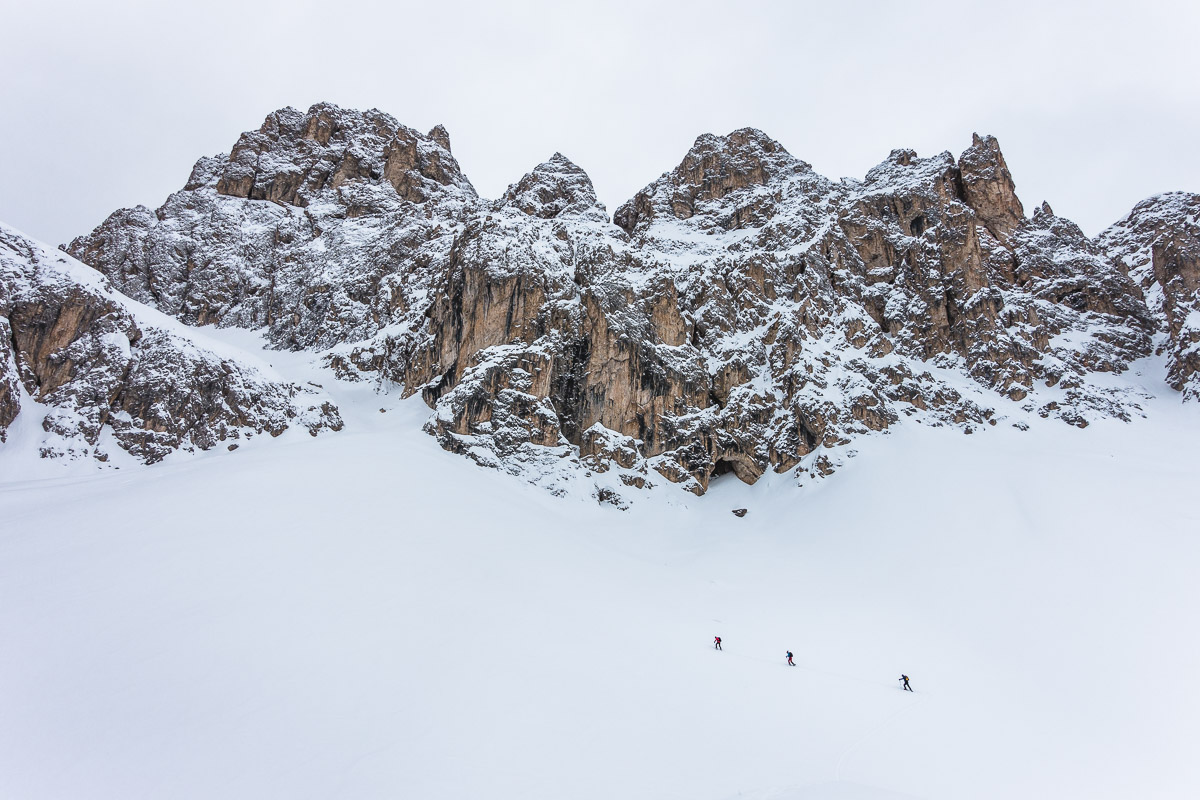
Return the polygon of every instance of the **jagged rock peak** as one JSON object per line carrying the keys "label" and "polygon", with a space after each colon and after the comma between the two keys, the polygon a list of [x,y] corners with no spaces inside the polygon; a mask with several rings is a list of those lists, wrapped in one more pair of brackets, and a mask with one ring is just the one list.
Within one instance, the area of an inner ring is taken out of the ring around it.
{"label": "jagged rock peak", "polygon": [[914,160],[918,160],[919,157],[916,151],[910,148],[896,148],[891,151],[883,164],[892,164],[900,166],[911,166]]}
{"label": "jagged rock peak", "polygon": [[499,203],[501,207],[514,207],[528,215],[545,219],[557,218],[561,215],[587,216],[607,221],[607,216],[604,206],[599,203],[592,183],[587,173],[561,153],[556,152],[551,158],[540,164],[508,188]]}
{"label": "jagged rock peak", "polygon": [[1200,228],[1200,194],[1181,191],[1172,191],[1154,195],[1137,203],[1127,216],[1102,233],[1100,239],[1137,232],[1138,239],[1148,244],[1162,234],[1176,228],[1191,229]]}
{"label": "jagged rock peak", "polygon": [[449,134],[447,130],[442,124],[438,124],[428,132],[427,137],[438,143],[444,149],[448,152],[452,151]]}
{"label": "jagged rock peak", "polygon": [[674,171],[686,184],[697,189],[695,196],[698,200],[718,199],[735,190],[749,186],[766,184],[771,179],[788,175],[803,163],[796,159],[777,142],[761,131],[753,128],[741,128],[723,137],[708,134],[700,136],[682,162]]}
{"label": "jagged rock peak", "polygon": [[981,136],[975,132],[971,147],[962,153],[958,161],[965,203],[973,208],[989,232],[1003,244],[1016,229],[1024,218],[1024,209],[1016,194],[1014,182],[996,138],[989,135]]}
{"label": "jagged rock peak", "polygon": [[192,190],[212,185],[222,195],[307,207],[324,190],[336,190],[347,182],[390,183],[401,198],[418,204],[441,192],[444,187],[454,187],[474,198],[475,192],[449,149],[449,136],[440,125],[425,135],[398,123],[392,116],[373,108],[364,112],[342,108],[330,103],[317,103],[303,113],[289,107],[270,113],[257,131],[243,133],[228,156],[200,159],[184,189]]}
{"label": "jagged rock peak", "polygon": [[1157,194],[1137,203],[1125,219],[1134,220],[1152,215],[1163,216],[1177,216],[1180,223],[1192,226],[1200,225],[1200,194],[1182,191],[1173,191]]}
{"label": "jagged rock peak", "polygon": [[643,190],[616,211],[614,221],[630,233],[657,217],[688,219],[697,214],[700,206],[708,202],[717,201],[738,190],[767,184],[810,169],[809,165],[795,158],[777,142],[758,129],[741,128],[725,136],[706,134],[699,136],[680,164]]}
{"label": "jagged rock peak", "polygon": [[915,150],[907,148],[899,148],[891,151],[885,160],[869,170],[865,175],[864,183],[867,187],[882,186],[890,190],[911,191],[919,187],[928,185],[940,178],[951,183],[956,183],[957,175],[956,163],[952,154],[946,151],[930,157],[921,158]]}

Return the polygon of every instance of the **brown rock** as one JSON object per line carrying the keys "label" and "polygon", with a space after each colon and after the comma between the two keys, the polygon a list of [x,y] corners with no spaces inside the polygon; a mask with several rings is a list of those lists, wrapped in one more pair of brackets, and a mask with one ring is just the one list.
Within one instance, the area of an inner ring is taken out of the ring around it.
{"label": "brown rock", "polygon": [[958,162],[961,178],[964,200],[975,212],[992,235],[1003,245],[1024,219],[1023,207],[1016,194],[1013,180],[997,141],[994,137],[973,134],[972,146],[961,155]]}

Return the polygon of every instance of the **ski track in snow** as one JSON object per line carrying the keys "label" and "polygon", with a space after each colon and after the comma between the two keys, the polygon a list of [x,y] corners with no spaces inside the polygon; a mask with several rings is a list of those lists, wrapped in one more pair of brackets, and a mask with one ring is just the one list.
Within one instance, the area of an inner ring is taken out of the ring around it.
{"label": "ski track in snow", "polygon": [[[557,497],[443,451],[419,427],[430,412],[419,400],[336,382],[304,353],[263,352],[251,331],[205,329],[227,347],[243,348],[290,380],[320,382],[341,406],[347,429],[336,435],[257,437],[233,453],[177,454],[158,466],[43,463],[29,458],[36,431],[21,431],[0,455],[0,698],[0,796],[7,798],[249,797],[593,798],[801,800],[927,798],[1191,798],[1200,793],[1200,768],[1191,751],[1200,737],[1200,648],[1191,632],[1199,612],[1200,515],[1193,502],[1200,432],[1196,411],[1158,386],[1146,420],[1099,422],[1083,432],[1049,420],[1024,433],[1000,427],[971,435],[913,425],[854,443],[859,454],[830,479],[798,489],[783,475],[747,487],[728,475],[700,499],[665,486],[621,513],[583,496]],[[896,696],[900,671],[912,675],[917,696]]]}

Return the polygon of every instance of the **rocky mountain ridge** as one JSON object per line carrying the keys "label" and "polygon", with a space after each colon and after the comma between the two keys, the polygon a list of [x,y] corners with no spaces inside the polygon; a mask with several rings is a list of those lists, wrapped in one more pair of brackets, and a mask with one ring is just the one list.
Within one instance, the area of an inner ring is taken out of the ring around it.
{"label": "rocky mountain ridge", "polygon": [[313,389],[274,380],[229,355],[214,351],[180,324],[117,293],[102,276],[59,251],[49,249],[0,224],[0,443],[8,440],[11,427],[22,415],[41,428],[40,456],[50,458],[88,457],[107,462],[115,446],[150,464],[177,450],[208,449],[228,439],[234,449],[236,441],[262,433],[276,435],[297,424],[316,434],[323,429],[339,430],[342,425],[337,407]]}
{"label": "rocky mountain ridge", "polygon": [[119,290],[187,323],[266,327],[275,347],[317,350],[343,378],[390,381],[434,408],[427,428],[447,448],[552,487],[565,470],[600,476],[614,486],[641,486],[661,476],[699,494],[725,471],[751,483],[768,470],[827,474],[854,437],[913,418],[967,430],[1034,413],[1084,427],[1091,419],[1137,415],[1144,392],[1117,377],[1158,348],[1169,353],[1169,381],[1190,400],[1197,394],[1197,195],[1154,197],[1094,241],[1044,204],[1027,217],[996,139],[976,136],[960,157],[896,150],[861,181],[825,179],[759,130],[701,136],[682,161],[608,216],[585,172],[557,153],[492,201],[479,197],[455,160],[443,127],[422,135],[378,111],[358,112],[320,103],[304,113],[284,108],[239,140],[229,155],[200,159],[186,185],[158,209],[123,209],[66,249],[107,276]]}

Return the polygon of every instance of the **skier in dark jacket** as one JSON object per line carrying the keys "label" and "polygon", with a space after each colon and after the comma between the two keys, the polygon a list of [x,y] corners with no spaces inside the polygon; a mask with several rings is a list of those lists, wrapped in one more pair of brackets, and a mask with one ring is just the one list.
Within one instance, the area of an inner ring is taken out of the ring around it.
{"label": "skier in dark jacket", "polygon": [[909,683],[909,676],[902,674],[900,679],[903,683],[902,689],[907,691],[914,692]]}
{"label": "skier in dark jacket", "polygon": [[720,650],[722,649],[721,642],[721,636],[715,636],[714,641],[715,649]]}
{"label": "skier in dark jacket", "polygon": [[793,659],[793,654],[791,651],[787,651],[786,655],[788,664],[791,666],[795,666]]}

